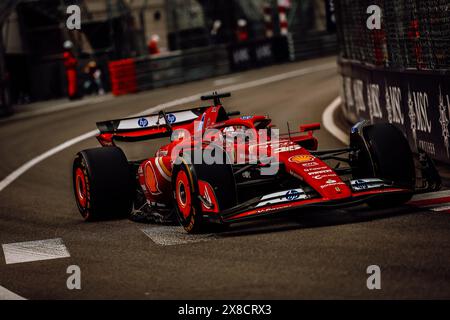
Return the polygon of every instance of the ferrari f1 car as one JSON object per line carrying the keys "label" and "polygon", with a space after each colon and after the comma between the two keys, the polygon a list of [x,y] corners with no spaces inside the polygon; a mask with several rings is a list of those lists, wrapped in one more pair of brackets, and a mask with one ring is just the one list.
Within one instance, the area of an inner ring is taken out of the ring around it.
{"label": "ferrari f1 car", "polygon": [[[97,137],[102,147],[83,151],[77,154],[73,166],[73,185],[77,205],[85,221],[91,221],[138,215],[157,217],[160,222],[171,222],[174,218],[190,233],[205,232],[245,220],[259,218],[287,212],[298,214],[300,208],[321,207],[332,208],[367,204],[372,207],[383,208],[401,205],[408,201],[414,193],[439,188],[440,179],[430,159],[422,152],[418,162],[414,157],[408,142],[400,130],[390,124],[370,124],[366,122],[357,123],[351,130],[349,147],[332,150],[318,150],[318,141],[312,132],[321,128],[319,124],[301,125],[299,131],[273,136],[271,121],[267,116],[240,116],[239,112],[226,112],[220,100],[231,94],[215,94],[201,98],[206,101],[213,100],[209,106],[167,113],[163,111],[153,115],[96,123],[100,132]],[[152,140],[166,138],[168,142],[158,148],[157,153],[141,161],[130,161],[116,143]],[[222,162],[211,163],[195,156],[197,150],[211,154],[222,153]],[[240,146],[235,136],[243,130],[254,132],[257,139],[242,138]],[[262,146],[269,151],[249,161],[249,151]],[[231,148],[212,148],[219,141],[229,141],[231,131]],[[237,148],[244,150],[242,159],[236,159]],[[208,131],[212,131],[214,138],[202,139]],[[264,142],[257,132],[266,132]],[[267,175],[271,168],[277,169]]]}

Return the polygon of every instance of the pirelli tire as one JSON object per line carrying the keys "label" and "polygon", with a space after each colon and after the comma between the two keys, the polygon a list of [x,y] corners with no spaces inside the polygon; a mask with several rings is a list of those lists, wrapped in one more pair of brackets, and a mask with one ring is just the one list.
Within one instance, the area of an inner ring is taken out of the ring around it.
{"label": "pirelli tire", "polygon": [[126,156],[120,148],[114,147],[103,147],[81,151],[77,154],[74,160],[73,167],[73,188],[77,206],[82,216],[85,221],[94,221],[123,218],[128,216],[132,210],[133,192],[133,181]]}
{"label": "pirelli tire", "polygon": [[217,164],[213,165],[203,164],[193,164],[182,158],[177,160],[173,167],[172,178],[172,183],[174,199],[174,205],[179,222],[187,232],[192,234],[210,232],[221,232],[226,230],[228,226],[226,223],[211,223],[205,219],[199,196],[199,180],[209,183],[213,189],[220,211],[227,209],[236,205],[237,201],[236,185],[231,165],[225,164]]}
{"label": "pirelli tire", "polygon": [[366,178],[381,178],[392,182],[395,186],[404,188],[412,191],[403,193],[385,195],[371,199],[367,202],[369,206],[379,209],[388,208],[404,204],[411,199],[415,185],[416,176],[415,171],[414,157],[409,145],[408,141],[400,130],[392,124],[384,123],[370,125],[366,124],[362,125],[351,134],[351,147],[357,150],[357,155],[351,163],[353,170],[353,179]]}

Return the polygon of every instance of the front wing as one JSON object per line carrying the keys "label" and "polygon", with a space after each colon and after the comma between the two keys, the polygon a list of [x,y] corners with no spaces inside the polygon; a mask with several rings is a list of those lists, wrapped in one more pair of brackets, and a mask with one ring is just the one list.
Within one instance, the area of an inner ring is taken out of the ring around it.
{"label": "front wing", "polygon": [[320,198],[308,198],[307,194],[301,189],[295,189],[283,191],[255,198],[229,209],[225,210],[218,214],[207,214],[203,217],[211,222],[222,223],[233,223],[253,219],[261,218],[263,217],[297,209],[316,207],[329,208],[339,208],[355,206],[362,204],[373,198],[382,196],[388,194],[410,194],[412,190],[397,187],[381,185],[383,183],[371,183],[374,187],[368,190],[362,190],[353,185],[353,193],[351,197],[337,200]]}

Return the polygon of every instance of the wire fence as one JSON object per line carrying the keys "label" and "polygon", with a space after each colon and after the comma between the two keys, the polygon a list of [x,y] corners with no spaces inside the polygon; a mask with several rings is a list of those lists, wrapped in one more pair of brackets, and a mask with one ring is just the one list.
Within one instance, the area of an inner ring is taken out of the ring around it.
{"label": "wire fence", "polygon": [[[340,46],[340,54],[343,58],[377,66],[383,66],[389,69],[403,70],[407,69],[420,70],[450,70],[450,2],[445,0],[336,0],[338,33]],[[380,30],[369,30],[366,26],[366,21],[369,16],[366,11],[370,5],[378,5],[382,10],[382,26]]]}

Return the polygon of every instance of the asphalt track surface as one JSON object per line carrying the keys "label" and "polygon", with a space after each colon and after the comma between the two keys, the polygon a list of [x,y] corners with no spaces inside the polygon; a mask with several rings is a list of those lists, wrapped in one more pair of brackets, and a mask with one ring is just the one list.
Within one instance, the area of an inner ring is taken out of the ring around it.
{"label": "asphalt track surface", "polygon": [[[450,215],[406,208],[378,211],[360,207],[349,210],[294,212],[292,217],[272,219],[235,226],[225,234],[183,244],[163,245],[150,239],[141,229],[154,227],[125,220],[96,223],[83,223],[74,203],[71,186],[71,166],[74,155],[80,150],[97,146],[96,139],[90,138],[66,149],[36,165],[0,192],[0,244],[61,238],[71,257],[7,265],[4,254],[0,253],[0,285],[27,299],[324,299],[450,298]],[[0,181],[24,163],[63,142],[94,129],[96,121],[123,117],[172,100],[215,89],[218,83],[238,84],[295,70],[334,62],[334,57],[277,66],[222,77],[225,81],[206,80],[113,99],[105,102],[4,123],[0,126]],[[303,123],[320,121],[324,109],[339,93],[339,82],[336,66],[297,77],[239,91],[225,103],[229,110],[239,109],[245,114],[269,114],[280,128],[285,128],[288,119],[293,127]],[[367,268],[370,264],[381,267],[382,289],[371,291],[366,288]],[[82,290],[68,290],[66,268],[77,264],[81,269]],[[341,143],[325,130],[317,133],[322,148],[339,147]],[[176,109],[197,106],[198,102],[175,107]],[[158,235],[164,239],[164,228]]]}

